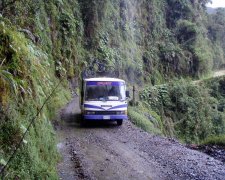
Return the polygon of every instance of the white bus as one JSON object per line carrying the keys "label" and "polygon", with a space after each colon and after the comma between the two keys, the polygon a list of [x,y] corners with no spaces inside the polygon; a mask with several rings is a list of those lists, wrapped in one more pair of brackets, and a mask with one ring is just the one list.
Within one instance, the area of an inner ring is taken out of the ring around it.
{"label": "white bus", "polygon": [[126,89],[126,85],[124,80],[115,78],[109,78],[103,77],[101,78],[88,78],[83,80],[82,93],[81,103],[82,115],[83,117],[81,121],[98,120],[111,120],[116,121],[118,125],[122,125],[123,121],[128,119],[127,114],[127,108],[128,104],[127,101],[127,97],[129,97],[129,93]]}

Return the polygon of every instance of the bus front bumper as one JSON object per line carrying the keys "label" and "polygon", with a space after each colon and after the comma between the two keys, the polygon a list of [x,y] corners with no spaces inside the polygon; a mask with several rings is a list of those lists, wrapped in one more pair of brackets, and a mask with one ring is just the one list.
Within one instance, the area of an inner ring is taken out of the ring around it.
{"label": "bus front bumper", "polygon": [[83,116],[85,120],[127,120],[128,118],[128,116],[126,115],[85,115]]}

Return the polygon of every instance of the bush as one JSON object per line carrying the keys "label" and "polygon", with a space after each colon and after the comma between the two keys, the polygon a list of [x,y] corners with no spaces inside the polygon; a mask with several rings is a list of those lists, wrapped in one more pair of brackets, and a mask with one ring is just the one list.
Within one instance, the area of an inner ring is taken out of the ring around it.
{"label": "bush", "polygon": [[161,123],[159,117],[156,113],[151,113],[139,105],[140,106],[133,107],[129,107],[128,110],[128,115],[131,121],[132,122],[136,125],[141,128],[147,132],[155,134],[162,134],[161,129]]}
{"label": "bush", "polygon": [[[201,86],[186,82],[185,80],[179,80],[172,83],[151,87],[144,90],[140,94],[141,99],[149,105],[149,107],[159,114],[161,117],[164,131],[162,132],[166,135],[174,135],[180,139],[188,143],[193,142],[198,143],[203,140],[207,137],[214,134],[217,135],[223,134],[225,131],[225,127],[223,107],[223,102],[221,98],[217,100],[216,98],[212,96],[212,89],[203,84]],[[213,90],[214,89],[219,89],[214,87],[216,85],[220,86],[221,82],[219,83],[214,83]],[[222,91],[218,90],[217,95]]]}
{"label": "bush", "polygon": [[222,135],[218,136],[211,136],[207,138],[203,141],[202,140],[201,144],[206,145],[218,145],[225,146],[225,135]]}

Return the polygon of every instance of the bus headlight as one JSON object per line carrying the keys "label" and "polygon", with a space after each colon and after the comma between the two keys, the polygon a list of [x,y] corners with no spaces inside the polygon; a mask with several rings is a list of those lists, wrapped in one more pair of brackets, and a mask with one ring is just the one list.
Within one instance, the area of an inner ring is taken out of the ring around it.
{"label": "bus headlight", "polygon": [[95,113],[95,111],[85,111],[85,114],[88,115],[94,115]]}
{"label": "bus headlight", "polygon": [[125,111],[117,111],[116,114],[119,115],[127,115],[127,110],[123,110]]}

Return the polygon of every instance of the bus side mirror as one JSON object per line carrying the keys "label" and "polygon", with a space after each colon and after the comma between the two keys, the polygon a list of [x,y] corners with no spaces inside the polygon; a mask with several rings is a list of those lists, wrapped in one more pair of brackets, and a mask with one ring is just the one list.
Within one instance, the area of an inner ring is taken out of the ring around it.
{"label": "bus side mirror", "polygon": [[126,91],[126,97],[129,98],[130,98],[130,94],[129,91]]}

